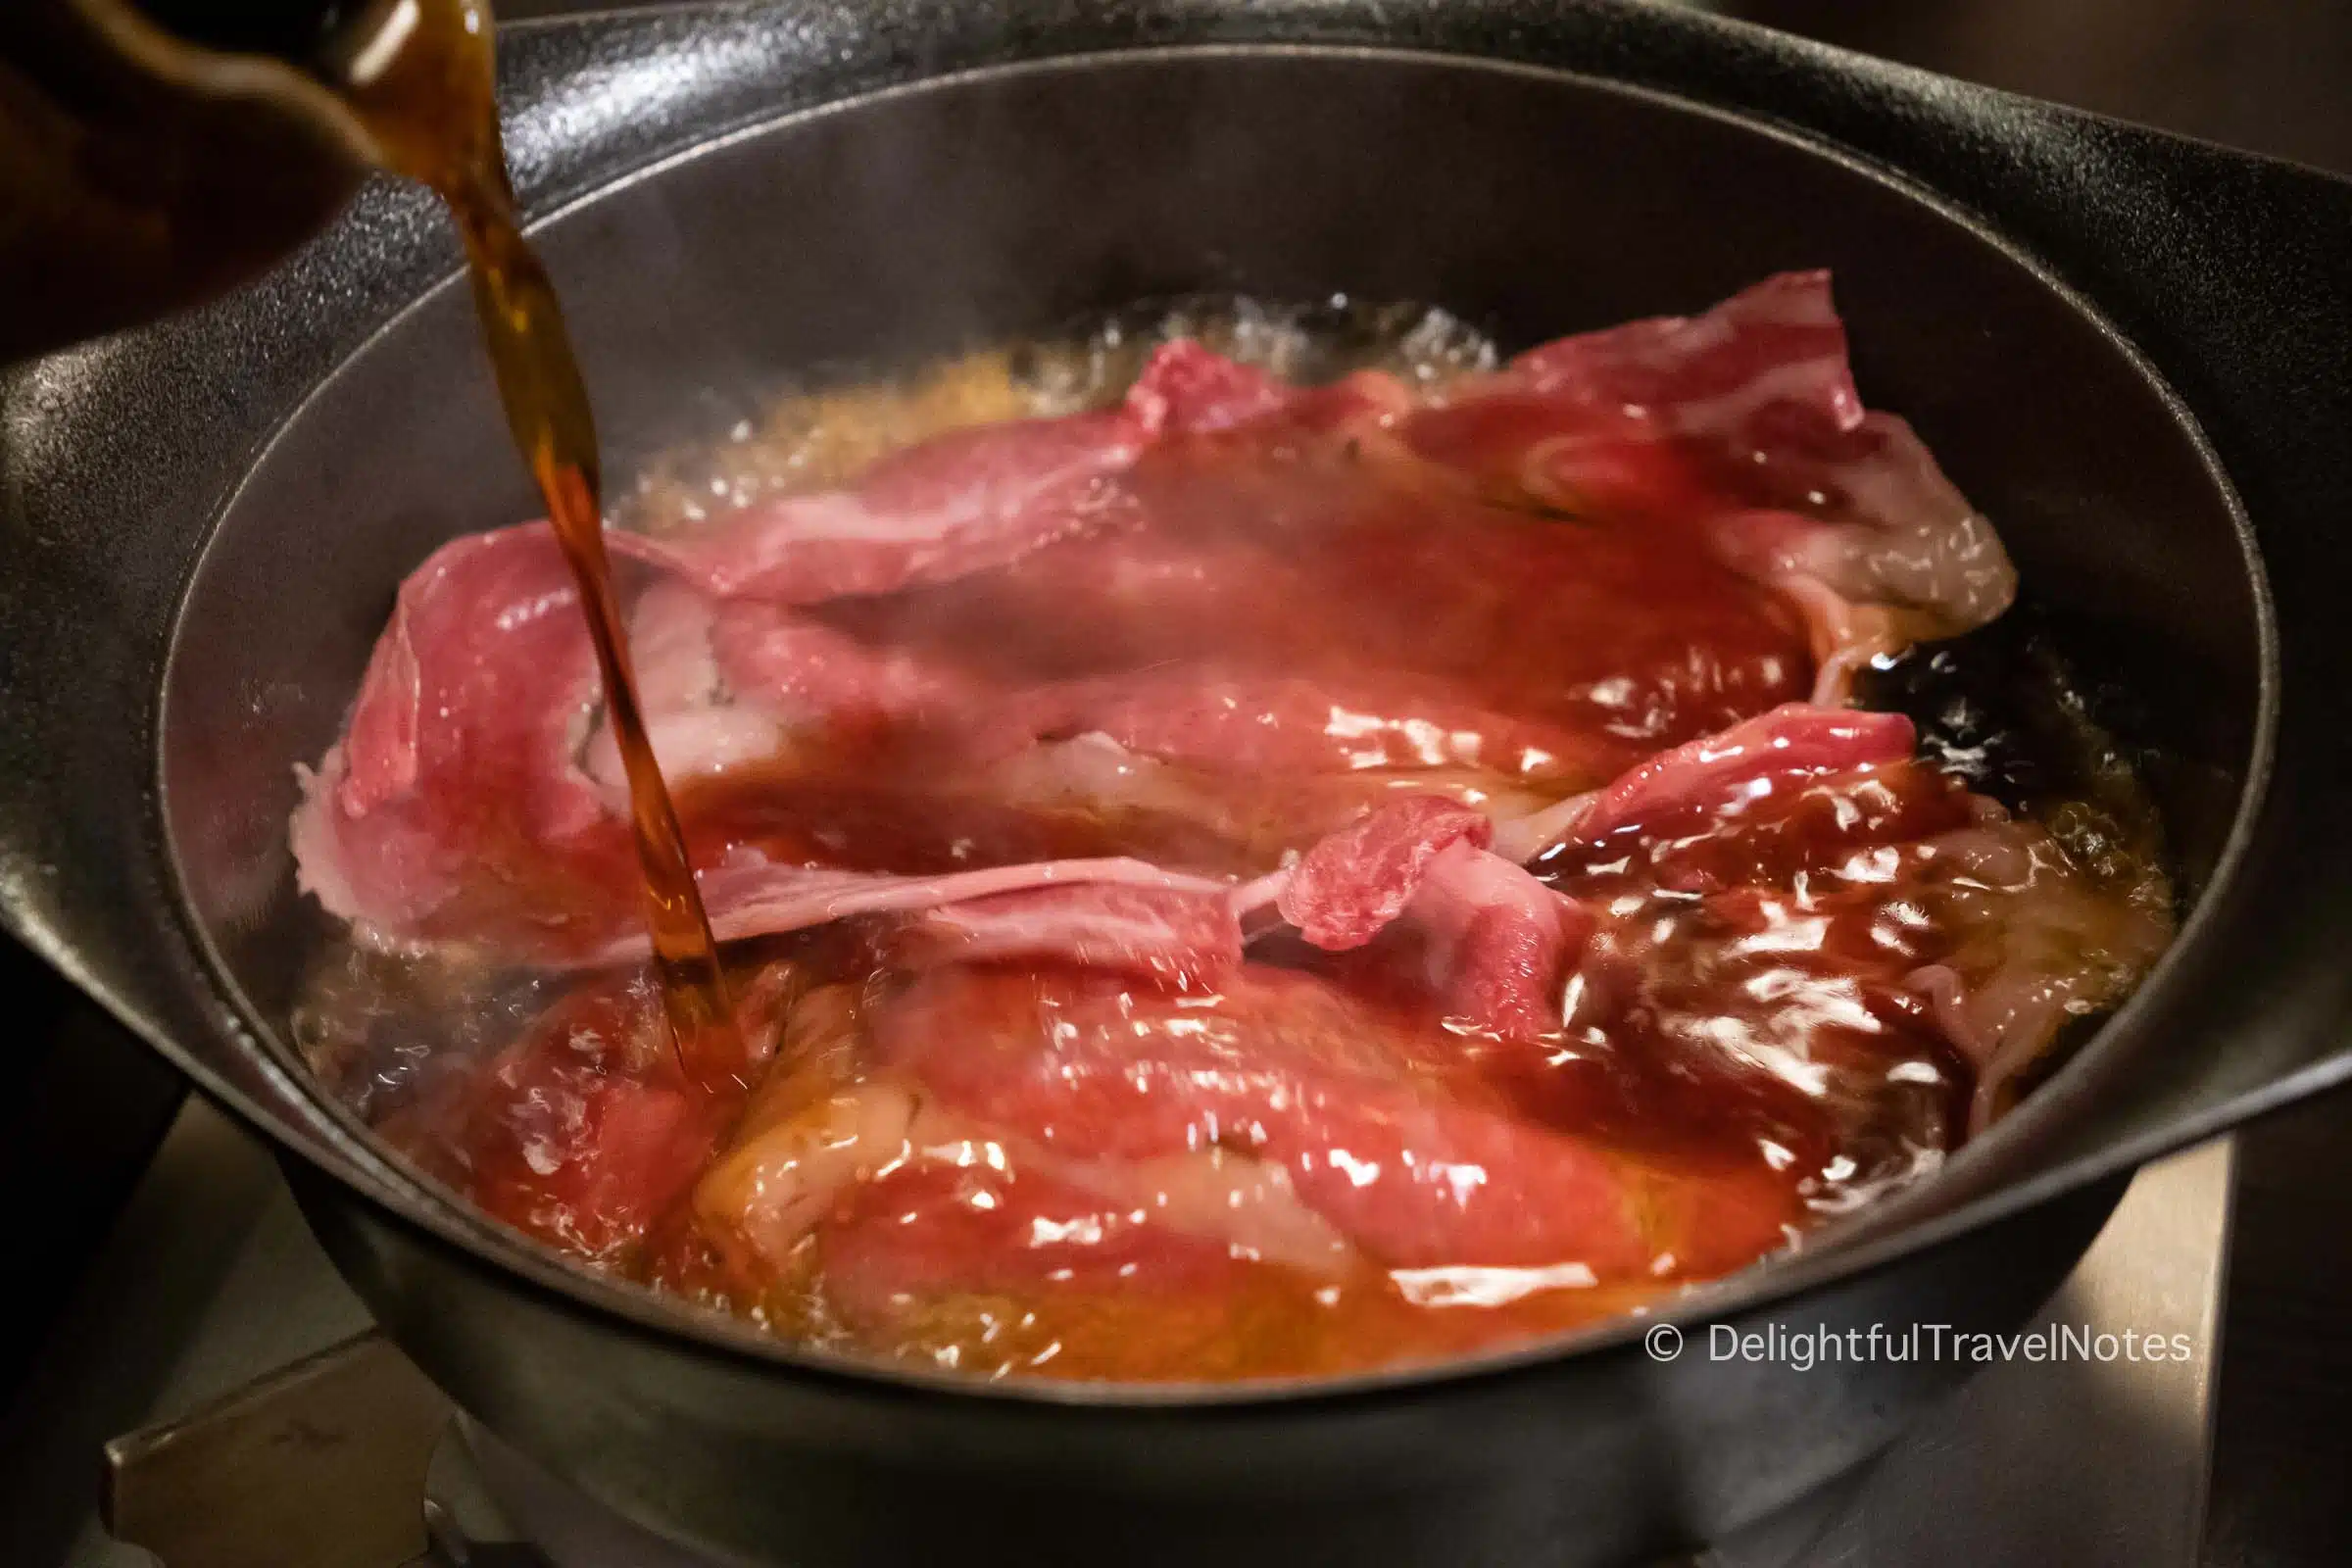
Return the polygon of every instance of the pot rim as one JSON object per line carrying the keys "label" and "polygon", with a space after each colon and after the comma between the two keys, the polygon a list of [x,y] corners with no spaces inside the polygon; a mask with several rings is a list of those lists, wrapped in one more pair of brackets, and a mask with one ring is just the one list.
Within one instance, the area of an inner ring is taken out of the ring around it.
{"label": "pot rim", "polygon": [[[561,1311],[582,1313],[670,1345],[872,1396],[979,1401],[1005,1408],[1209,1415],[1279,1411],[1401,1396],[1439,1396],[1541,1365],[1629,1349],[1654,1325],[1690,1326],[1763,1309],[1832,1283],[1860,1276],[2128,1168],[2187,1139],[2181,1129],[2125,1142],[2095,1156],[2004,1184],[1997,1167],[2006,1155],[2069,1119],[2051,1087],[2122,1053],[2162,1007],[2173,978],[2209,937],[2267,808],[2279,724],[2280,654],[2273,592],[2248,514],[2196,415],[2152,362],[2092,301],[1991,220],[1912,176],[1798,124],[1597,73],[1426,46],[1269,39],[1076,49],[931,73],[902,65],[898,79],[743,121],[562,200],[525,225],[534,234],[600,201],[707,155],[822,118],[974,81],[1091,69],[1130,69],[1168,59],[1279,58],[1413,63],[1558,82],[1725,123],[1832,163],[1930,210],[2029,274],[2094,329],[2155,394],[2188,440],[2229,514],[2243,561],[2256,623],[2258,705],[2243,785],[2212,875],[2171,945],[2135,991],[2061,1070],[1985,1134],[1966,1143],[1932,1176],[1810,1234],[1804,1246],[1690,1289],[1682,1297],[1552,1335],[1462,1357],[1321,1377],[1211,1383],[1001,1381],[800,1346],[670,1294],[603,1274],[489,1218],[457,1195],[392,1156],[358,1117],[317,1084],[278,1029],[251,1002],[199,918],[172,835],[158,831],[173,918],[238,1031],[308,1109],[321,1151],[213,1082],[205,1086],[239,1117],[353,1191],[403,1228],[448,1246]],[[248,457],[244,473],[220,498],[173,611],[150,757],[158,821],[170,820],[162,740],[169,731],[169,668],[186,631],[190,603],[226,514],[306,408],[349,367],[466,275],[452,269],[399,308],[318,377]],[[595,18],[543,18],[503,30],[558,34],[595,22]]]}

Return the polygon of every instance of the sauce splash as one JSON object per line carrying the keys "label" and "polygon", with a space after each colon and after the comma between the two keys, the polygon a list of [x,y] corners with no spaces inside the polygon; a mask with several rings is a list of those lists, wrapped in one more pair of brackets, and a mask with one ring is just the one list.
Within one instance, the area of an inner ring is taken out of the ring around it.
{"label": "sauce splash", "polygon": [[428,185],[444,200],[465,243],[482,331],[514,440],[535,479],[578,589],[626,779],[643,879],[643,905],[669,1029],[687,1077],[708,1090],[737,1086],[749,1064],[675,810],[650,743],[604,541],[598,446],[591,410],[552,281],[519,227],[496,113],[493,19],[480,0],[396,0],[382,24],[346,61],[338,87],[391,171]]}

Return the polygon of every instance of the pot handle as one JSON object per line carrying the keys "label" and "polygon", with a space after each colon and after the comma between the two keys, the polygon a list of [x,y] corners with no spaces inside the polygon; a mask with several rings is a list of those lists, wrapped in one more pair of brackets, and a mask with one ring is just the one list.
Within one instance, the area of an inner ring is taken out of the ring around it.
{"label": "pot handle", "polygon": [[2238,823],[2231,868],[2189,918],[2198,951],[2136,1003],[2161,1040],[2122,1085],[2102,1085],[2095,1102],[2068,1108],[2063,1077],[2021,1109],[2019,1120],[2047,1127],[2042,1153],[2081,1178],[2155,1156],[2352,1079],[2352,182],[2312,170],[1993,93],[1940,102],[1927,124],[1892,123],[1886,150],[1914,172],[1979,201],[2102,308],[2154,362],[2194,412],[2243,503],[2270,585],[2278,664],[2267,772],[2259,756],[2249,777],[2260,807]]}

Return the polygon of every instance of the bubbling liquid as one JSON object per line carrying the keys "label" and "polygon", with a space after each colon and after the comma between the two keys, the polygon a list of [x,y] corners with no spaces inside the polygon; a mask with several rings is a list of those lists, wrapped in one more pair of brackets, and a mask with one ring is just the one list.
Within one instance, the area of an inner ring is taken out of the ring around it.
{"label": "bubbling liquid", "polygon": [[[739,1085],[675,1071],[647,978],[623,969],[564,977],[447,952],[404,957],[346,945],[320,955],[294,1026],[313,1066],[412,1159],[499,1217],[588,1261],[816,1347],[990,1376],[1208,1380],[1314,1375],[1460,1355],[1631,1311],[1748,1264],[1935,1167],[2051,1062],[2000,1059],[2007,1020],[2093,1019],[2122,997],[2168,933],[2172,899],[2153,811],[2043,645],[2009,624],[1881,663],[1865,694],[1922,719],[1924,757],[1858,771],[1784,779],[1535,858],[1531,869],[1593,920],[1551,1021],[1515,1037],[1469,1025],[1427,979],[1448,960],[1444,930],[1401,922],[1348,953],[1260,930],[1240,968],[1214,984],[1152,983],[1052,961],[913,962],[893,919],[853,919],[727,947],[723,985],[757,1068]],[[1527,621],[1434,612],[1461,561],[1563,558],[1616,584],[1589,613],[1674,617],[1721,665],[1675,664],[1644,707],[1594,673],[1575,698],[1622,726],[1626,754],[1519,771],[1369,764],[1347,772],[1343,815],[1396,794],[1448,789],[1484,808],[1541,812],[1655,750],[1802,691],[1804,635],[1765,594],[1698,566],[1655,518],[1559,514],[1507,494],[1416,495],[1406,522],[1382,498],[1393,476],[1212,436],[1139,466],[1137,492],[1210,548],[1253,528],[1244,591],[1198,606],[1182,569],[1107,612],[1066,583],[1121,583],[1131,535],[1112,535],[1102,575],[1060,545],[972,580],[808,608],[825,631],[987,677],[989,691],[1081,674],[1108,657],[1144,670],[1212,652],[1342,671],[1401,659],[1462,674],[1516,710],[1542,712],[1580,677]],[[868,736],[679,784],[683,841],[698,857],[931,874],[1048,858],[1128,855],[1244,879],[1278,869],[1335,807],[1277,774],[1233,782],[1117,756],[1082,733],[967,773]],[[683,540],[741,508],[841,485],[891,453],[951,430],[1112,407],[1154,343],[1187,336],[1305,381],[1371,367],[1434,391],[1495,365],[1494,345],[1440,311],[1194,300],[862,383],[781,392],[713,440],[649,463],[623,511],[639,531]],[[1962,1018],[1935,974],[1963,975],[2008,1012]],[[1540,597],[1529,566],[1495,591]]]}

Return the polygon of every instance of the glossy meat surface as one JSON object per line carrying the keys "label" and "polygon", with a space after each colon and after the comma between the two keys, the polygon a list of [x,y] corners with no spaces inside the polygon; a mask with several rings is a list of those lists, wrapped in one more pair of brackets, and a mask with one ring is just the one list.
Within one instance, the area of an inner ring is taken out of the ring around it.
{"label": "glossy meat surface", "polygon": [[[1936,1161],[2030,1084],[2069,1026],[2119,1002],[2170,937],[2170,892],[2145,854],[2087,860],[2063,834],[1915,759],[1909,720],[1847,707],[1856,671],[1999,614],[2015,587],[1997,540],[1900,422],[1862,408],[1824,275],[1788,274],[1694,318],[1641,322],[1434,372],[1373,366],[1308,387],[1180,337],[1074,409],[947,425],[825,485],[784,484],[641,533],[614,532],[651,732],[677,798],[756,1062],[734,1089],[696,1088],[677,1071],[644,978],[619,779],[560,560],[536,523],[453,542],[406,584],[340,741],[310,774],[291,832],[304,886],[353,931],[347,973],[398,971],[408,992],[337,981],[313,1006],[321,1062],[372,1061],[368,1108],[399,1148],[498,1217],[561,1249],[819,1345],[999,1375],[1150,1379],[1284,1376],[1444,1356],[1589,1322],[1747,1264]],[[427,1018],[463,1047],[418,1049]]]}

